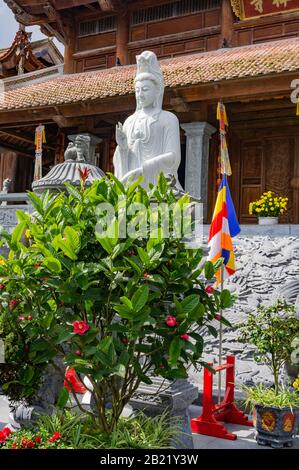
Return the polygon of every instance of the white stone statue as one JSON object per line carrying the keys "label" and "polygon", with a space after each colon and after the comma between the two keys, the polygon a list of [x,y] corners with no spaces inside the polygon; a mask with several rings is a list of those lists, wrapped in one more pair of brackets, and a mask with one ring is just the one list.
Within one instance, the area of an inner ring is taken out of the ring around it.
{"label": "white stone statue", "polygon": [[123,126],[120,122],[116,128],[116,140],[118,145],[115,152],[113,160],[116,177],[123,182],[128,180],[135,181],[140,175],[144,176],[143,186],[147,188],[149,182],[156,184],[161,170],[166,175],[173,175],[177,181],[177,186],[182,189],[178,182],[178,177],[177,173],[181,158],[180,136],[179,121],[173,113],[162,110],[162,106],[164,91],[164,81],[162,72],[156,56],[153,52],[146,51],[137,57],[137,72],[135,80],[135,90],[137,105],[135,113],[127,118]]}

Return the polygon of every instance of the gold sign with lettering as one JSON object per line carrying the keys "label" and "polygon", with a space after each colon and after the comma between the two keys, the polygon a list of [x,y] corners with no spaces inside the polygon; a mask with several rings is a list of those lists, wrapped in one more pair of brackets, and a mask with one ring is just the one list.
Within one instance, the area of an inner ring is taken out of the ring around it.
{"label": "gold sign with lettering", "polygon": [[299,11],[299,0],[231,0],[232,7],[235,14],[239,19],[244,20],[250,19],[263,16],[293,11]]}

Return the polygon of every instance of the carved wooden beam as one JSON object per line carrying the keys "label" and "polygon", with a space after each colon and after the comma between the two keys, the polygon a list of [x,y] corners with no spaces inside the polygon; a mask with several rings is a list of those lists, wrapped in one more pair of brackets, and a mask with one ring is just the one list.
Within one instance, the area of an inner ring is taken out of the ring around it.
{"label": "carved wooden beam", "polygon": [[[71,28],[67,17],[63,17],[57,10],[50,0],[48,0],[43,7],[43,9],[49,21],[50,22],[44,26],[50,32],[52,30],[56,37],[62,41],[65,46],[69,42],[70,36]],[[56,22],[57,29],[50,25]]]}
{"label": "carved wooden beam", "polygon": [[17,21],[18,22],[26,26],[37,25],[41,24],[45,22],[45,18],[44,18],[40,16],[34,16],[25,11],[19,4],[17,1],[13,0],[4,0],[7,5],[12,11]]}
{"label": "carved wooden beam", "polygon": [[100,6],[102,11],[108,12],[111,11],[115,11],[119,8],[122,7],[123,1],[122,2],[118,0],[98,0],[98,2]]}

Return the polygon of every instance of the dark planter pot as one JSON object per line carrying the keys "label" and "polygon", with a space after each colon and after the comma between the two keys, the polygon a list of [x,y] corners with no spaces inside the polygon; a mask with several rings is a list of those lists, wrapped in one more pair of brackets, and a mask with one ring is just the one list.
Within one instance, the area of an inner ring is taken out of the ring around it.
{"label": "dark planter pot", "polygon": [[255,405],[253,416],[253,420],[257,433],[256,438],[258,445],[269,446],[275,448],[292,447],[293,443],[293,438],[296,432],[298,411],[293,409],[293,411],[289,408],[280,408],[273,406],[269,406]]}

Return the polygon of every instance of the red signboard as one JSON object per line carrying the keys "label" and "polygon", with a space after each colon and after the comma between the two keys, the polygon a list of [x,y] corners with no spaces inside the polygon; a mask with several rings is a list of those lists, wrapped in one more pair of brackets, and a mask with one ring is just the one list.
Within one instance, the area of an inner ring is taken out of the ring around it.
{"label": "red signboard", "polygon": [[232,7],[236,16],[243,20],[250,19],[267,15],[271,15],[279,13],[294,11],[299,11],[299,0],[231,0]]}

